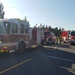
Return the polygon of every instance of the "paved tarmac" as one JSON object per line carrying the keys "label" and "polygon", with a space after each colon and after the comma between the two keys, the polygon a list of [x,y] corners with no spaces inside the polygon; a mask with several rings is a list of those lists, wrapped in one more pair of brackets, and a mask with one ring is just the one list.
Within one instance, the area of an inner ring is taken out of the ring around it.
{"label": "paved tarmac", "polygon": [[[68,49],[72,50],[73,49],[75,48],[75,46],[69,46],[72,47],[73,48],[68,48],[70,47],[66,45],[59,45],[59,48],[57,49],[55,49],[56,45],[52,45],[48,46],[50,45],[42,47],[40,47],[40,46],[33,51],[29,50],[25,52],[22,54],[20,54],[16,55],[12,53],[10,54],[0,54],[0,75],[74,75],[75,73],[75,68],[74,70],[75,66],[74,68],[75,62],[75,53],[73,52],[69,52]],[[52,47],[51,49],[50,46]],[[68,51],[65,51],[66,50]]]}

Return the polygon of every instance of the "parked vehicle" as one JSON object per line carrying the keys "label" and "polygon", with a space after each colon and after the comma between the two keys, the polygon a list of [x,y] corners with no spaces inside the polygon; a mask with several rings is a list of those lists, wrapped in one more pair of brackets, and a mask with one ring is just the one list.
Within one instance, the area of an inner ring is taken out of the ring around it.
{"label": "parked vehicle", "polygon": [[26,50],[26,48],[31,47],[35,44],[34,43],[32,44],[30,43],[29,34],[29,22],[27,21],[25,21],[17,19],[0,19],[0,53],[7,52],[12,52],[21,53]]}
{"label": "parked vehicle", "polygon": [[61,32],[62,40],[65,44],[66,43],[68,42],[68,35],[69,35],[68,31],[63,31]]}
{"label": "parked vehicle", "polygon": [[45,44],[56,43],[56,38],[54,33],[53,32],[45,31],[44,34],[44,42]]}
{"label": "parked vehicle", "polygon": [[46,30],[45,32],[44,30],[44,37],[42,39],[43,44],[45,44],[56,43],[56,37],[54,33]]}
{"label": "parked vehicle", "polygon": [[73,44],[75,44],[75,31],[62,31],[62,35],[61,33],[62,37],[63,42]]}
{"label": "parked vehicle", "polygon": [[70,33],[69,31],[69,43],[71,44],[75,44],[75,31],[71,31]]}

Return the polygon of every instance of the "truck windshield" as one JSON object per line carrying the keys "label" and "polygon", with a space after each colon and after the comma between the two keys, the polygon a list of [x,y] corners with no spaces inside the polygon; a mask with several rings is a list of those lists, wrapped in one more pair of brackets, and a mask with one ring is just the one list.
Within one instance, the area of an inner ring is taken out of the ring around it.
{"label": "truck windshield", "polygon": [[10,32],[10,23],[6,22],[3,22],[3,26],[7,34],[11,33]]}
{"label": "truck windshield", "polygon": [[74,36],[75,36],[75,32],[71,32],[71,35]]}

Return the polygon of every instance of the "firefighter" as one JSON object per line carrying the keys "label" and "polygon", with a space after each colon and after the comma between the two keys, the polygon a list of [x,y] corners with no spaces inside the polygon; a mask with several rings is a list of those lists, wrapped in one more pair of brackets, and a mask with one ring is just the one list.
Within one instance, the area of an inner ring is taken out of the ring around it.
{"label": "firefighter", "polygon": [[44,45],[44,39],[41,39],[41,45]]}
{"label": "firefighter", "polygon": [[58,41],[59,39],[57,35],[56,40],[56,41],[58,45]]}
{"label": "firefighter", "polygon": [[59,39],[60,45],[62,41],[62,36],[60,34]]}

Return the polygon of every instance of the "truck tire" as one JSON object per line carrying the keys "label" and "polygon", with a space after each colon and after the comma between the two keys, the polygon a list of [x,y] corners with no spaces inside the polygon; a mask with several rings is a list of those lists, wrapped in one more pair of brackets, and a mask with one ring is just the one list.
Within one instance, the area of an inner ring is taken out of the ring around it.
{"label": "truck tire", "polygon": [[21,41],[18,46],[18,48],[15,52],[16,54],[20,54],[24,52],[26,49],[25,43],[22,41]]}

